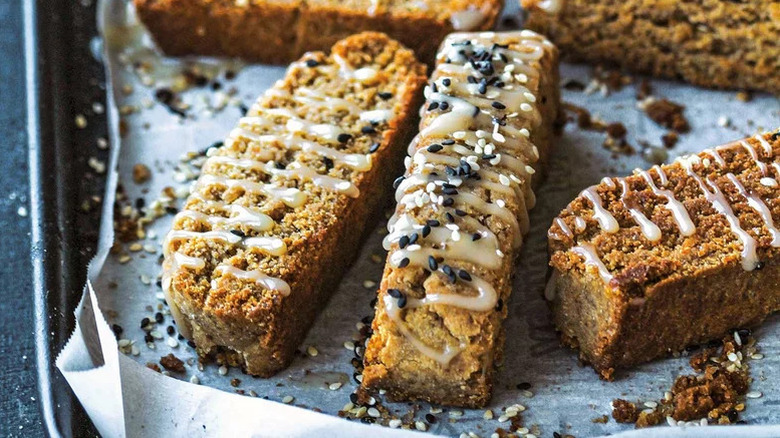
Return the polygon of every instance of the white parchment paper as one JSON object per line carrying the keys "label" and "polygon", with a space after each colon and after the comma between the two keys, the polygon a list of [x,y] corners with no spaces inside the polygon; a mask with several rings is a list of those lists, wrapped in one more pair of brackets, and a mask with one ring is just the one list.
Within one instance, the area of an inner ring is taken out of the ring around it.
{"label": "white parchment paper", "polygon": [[[270,379],[255,379],[234,368],[221,376],[216,365],[197,366],[193,349],[165,332],[172,319],[169,314],[156,329],[163,337],[148,348],[139,322],[145,317],[153,319],[162,302],[158,285],[160,243],[170,224],[170,217],[160,219],[148,228],[144,243],[156,252],[131,252],[132,261],[125,263],[109,251],[114,240],[112,218],[117,180],[122,182],[129,198],[152,201],[167,185],[179,190],[188,183],[177,183],[172,170],[185,152],[199,150],[223,139],[241,114],[235,105],[214,112],[203,109],[215,106],[213,92],[190,90],[182,98],[193,106],[194,119],[182,120],[160,105],[145,108],[154,94],[121,60],[128,53],[120,39],[104,45],[108,72],[108,107],[112,150],[98,255],[93,259],[81,306],[76,310],[78,327],[56,362],[103,436],[405,436],[413,433],[336,418],[356,386],[350,361],[355,355],[343,345],[355,337],[360,319],[371,314],[375,288],[365,281],[379,282],[383,265],[372,260],[372,255],[383,256],[380,224],[364,246],[356,262],[314,324],[301,350],[314,345],[317,356],[302,354],[289,368]],[[620,374],[615,382],[601,382],[590,368],[578,367],[575,353],[560,346],[541,295],[547,263],[546,230],[553,217],[583,188],[608,175],[627,175],[633,168],[650,166],[638,156],[613,158],[601,146],[603,134],[582,131],[570,124],[556,145],[547,180],[538,192],[538,205],[531,215],[532,227],[521,257],[508,319],[505,359],[490,406],[497,419],[483,420],[484,410],[445,409],[428,428],[429,433],[455,436],[468,431],[484,437],[509,424],[496,421],[504,407],[519,403],[526,407],[523,423],[541,436],[552,436],[554,431],[580,437],[624,433],[620,436],[725,436],[780,437],[780,421],[780,317],[775,315],[755,333],[765,359],[751,362],[752,390],[763,392],[761,398],[748,400],[748,409],[740,416],[751,426],[669,428],[664,426],[637,432],[629,425],[595,423],[590,420],[611,413],[610,400],[620,397],[632,400],[659,400],[679,373],[690,373],[686,358],[660,360]],[[749,104],[735,99],[735,93],[704,90],[678,83],[654,81],[655,94],[685,104],[693,129],[671,152],[670,158],[780,126],[780,103],[770,95],[756,95]],[[628,141],[635,145],[641,139],[657,145],[664,131],[636,108],[635,88],[630,86],[607,97],[564,90],[563,97],[608,121],[622,121],[629,129]],[[236,87],[240,99],[248,105],[285,72],[281,67],[249,66],[225,86]],[[104,0],[100,6],[101,28],[112,33],[132,19],[123,0]],[[187,362],[186,373],[168,377],[145,368],[171,352]],[[109,323],[123,326],[122,338],[133,341],[140,354],[121,354]],[[153,170],[152,180],[142,185],[132,183],[132,166],[141,162]],[[587,82],[589,67],[562,65],[562,79],[575,78]],[[122,117],[126,134],[119,137],[120,109],[131,104],[145,109]],[[384,403],[400,417],[411,409],[407,404]],[[521,382],[531,383],[531,398],[515,387]],[[416,418],[422,419],[432,406],[423,403]],[[163,59],[165,68],[175,69],[179,61]],[[721,115],[730,118],[729,128],[716,123]],[[517,15],[517,8],[511,0],[505,14]],[[295,397],[291,404],[279,403],[287,396]],[[328,389],[332,383],[342,383],[340,389]],[[238,389],[258,397],[236,394]]]}

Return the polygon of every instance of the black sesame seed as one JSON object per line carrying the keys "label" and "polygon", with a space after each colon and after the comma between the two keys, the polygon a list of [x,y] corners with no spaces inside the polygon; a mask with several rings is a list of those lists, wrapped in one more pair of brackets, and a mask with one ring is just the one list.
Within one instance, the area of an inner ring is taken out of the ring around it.
{"label": "black sesame seed", "polygon": [[341,143],[345,143],[352,139],[352,135],[346,133],[342,133],[337,136],[337,141]]}
{"label": "black sesame seed", "polygon": [[439,109],[443,111],[447,111],[445,110],[449,109],[449,104],[446,102],[441,102],[439,106]]}
{"label": "black sesame seed", "polygon": [[532,385],[528,382],[522,382],[516,385],[516,387],[517,389],[522,390],[528,390],[530,389]]}
{"label": "black sesame seed", "polygon": [[398,289],[397,289],[392,288],[387,290],[388,295],[389,295],[394,298],[399,298],[403,295],[401,291]]}
{"label": "black sesame seed", "polygon": [[397,304],[399,308],[404,308],[407,302],[407,299],[405,295],[403,295],[397,300]]}
{"label": "black sesame seed", "polygon": [[357,378],[362,375],[359,373],[353,373],[353,379],[356,383],[361,384],[361,381]]}
{"label": "black sesame seed", "polygon": [[379,92],[378,95],[381,99],[386,100],[388,100],[392,98],[393,96],[393,94],[389,92]]}
{"label": "black sesame seed", "polygon": [[150,324],[151,320],[147,317],[145,317],[141,320],[140,327],[143,329]]}
{"label": "black sesame seed", "polygon": [[175,328],[171,325],[169,325],[166,329],[167,334],[171,336],[173,336],[175,333]]}
{"label": "black sesame seed", "polygon": [[416,243],[418,241],[419,237],[418,233],[414,233],[410,236],[409,240],[409,244],[412,245]]}
{"label": "black sesame seed", "polygon": [[284,163],[278,162],[274,162],[274,165],[276,168],[281,170],[286,169],[286,165]]}
{"label": "black sesame seed", "polygon": [[166,88],[162,88],[155,91],[155,98],[163,104],[168,105],[173,102],[175,95],[170,89]]}
{"label": "black sesame seed", "polygon": [[491,160],[495,158],[496,158],[496,154],[483,154],[482,157],[482,159],[487,160]]}
{"label": "black sesame seed", "polygon": [[166,213],[173,215],[177,214],[178,213],[178,209],[175,207],[170,206],[166,206],[165,209]]}
{"label": "black sesame seed", "polygon": [[404,268],[409,265],[410,261],[410,259],[406,257],[399,262],[398,268]]}
{"label": "black sesame seed", "polygon": [[442,191],[443,194],[450,195],[457,195],[458,193],[457,189],[453,188],[443,188]]}
{"label": "black sesame seed", "polygon": [[455,222],[455,218],[451,213],[447,212],[446,211],[445,216],[449,222]]}
{"label": "black sesame seed", "polygon": [[401,236],[399,240],[399,247],[402,249],[406,247],[409,243],[409,237],[405,235],[403,236]]}
{"label": "black sesame seed", "polygon": [[440,221],[433,219],[426,221],[426,224],[431,227],[437,227],[441,226]]}
{"label": "black sesame seed", "polygon": [[114,334],[118,337],[122,334],[124,330],[121,326],[117,324],[113,324],[111,327]]}
{"label": "black sesame seed", "polygon": [[432,271],[436,271],[438,268],[438,264],[434,256],[429,256],[428,260],[428,264],[430,268]]}
{"label": "black sesame seed", "polygon": [[431,88],[434,93],[436,93],[438,92],[438,88],[435,82],[434,81],[431,85]]}
{"label": "black sesame seed", "polygon": [[477,83],[477,81],[475,77],[471,75],[470,75],[468,76],[467,77],[467,82],[471,84],[473,84]]}
{"label": "black sesame seed", "polygon": [[434,101],[435,102],[431,102],[428,107],[428,111],[432,111],[438,108],[439,107],[439,103]]}
{"label": "black sesame seed", "polygon": [[249,107],[242,103],[239,106],[239,110],[242,115],[246,115],[248,113],[249,109]]}
{"label": "black sesame seed", "polygon": [[246,237],[245,233],[243,231],[236,229],[232,230],[229,232],[239,237]]}
{"label": "black sesame seed", "polygon": [[455,214],[459,216],[466,216],[467,214],[466,212],[460,209],[455,209]]}
{"label": "black sesame seed", "polygon": [[462,279],[466,281],[471,281],[472,279],[471,275],[466,271],[465,270],[461,270],[458,272],[458,276]]}
{"label": "black sesame seed", "polygon": [[743,340],[748,337],[752,335],[752,330],[750,329],[740,329],[736,330],[737,333]]}
{"label": "black sesame seed", "polygon": [[455,144],[455,140],[453,139],[447,139],[443,141],[440,143],[443,145],[451,145]]}
{"label": "black sesame seed", "polygon": [[487,86],[486,82],[482,81],[478,86],[478,93],[481,94],[485,94],[487,90]]}
{"label": "black sesame seed", "polygon": [[423,238],[427,237],[430,233],[431,231],[431,227],[427,224],[423,226],[422,231],[422,236]]}
{"label": "black sesame seed", "polygon": [[553,438],[561,438],[561,434],[557,432],[554,431],[553,434]]}
{"label": "black sesame seed", "polygon": [[506,109],[506,106],[503,104],[497,101],[492,102],[492,104],[493,108],[501,110]]}
{"label": "black sesame seed", "polygon": [[374,126],[368,125],[361,128],[361,132],[364,134],[374,134],[377,132],[375,128],[373,127]]}
{"label": "black sesame seed", "polygon": [[154,316],[155,320],[157,323],[161,323],[164,321],[164,317],[162,313],[161,312],[157,312]]}
{"label": "black sesame seed", "polygon": [[436,423],[436,417],[432,414],[429,413],[425,415],[425,418],[428,423],[432,424]]}
{"label": "black sesame seed", "polygon": [[188,340],[187,343],[187,345],[191,348],[195,349],[196,348],[196,344],[191,340]]}
{"label": "black sesame seed", "polygon": [[373,153],[377,151],[379,148],[381,144],[377,142],[378,143],[373,143],[369,148],[369,153]]}
{"label": "black sesame seed", "polygon": [[234,71],[230,70],[229,70],[225,72],[225,79],[229,80],[233,80],[235,78],[236,74]]}
{"label": "black sesame seed", "polygon": [[448,265],[444,265],[442,266],[442,270],[446,275],[450,276],[454,274],[454,272],[452,268]]}
{"label": "black sesame seed", "polygon": [[334,163],[333,160],[327,157],[323,157],[322,160],[325,166],[328,171],[332,169],[334,167]]}
{"label": "black sesame seed", "polygon": [[317,60],[313,59],[309,59],[305,61],[306,66],[309,67],[315,67],[319,65],[319,63]]}
{"label": "black sesame seed", "polygon": [[153,343],[155,340],[153,336],[151,334],[147,333],[144,337],[144,341],[147,343]]}
{"label": "black sesame seed", "polygon": [[442,145],[438,144],[432,144],[427,147],[427,151],[430,152],[435,153],[442,150],[443,149]]}
{"label": "black sesame seed", "polygon": [[135,207],[140,210],[141,209],[143,209],[145,205],[145,200],[142,198],[137,198],[135,202]]}
{"label": "black sesame seed", "polygon": [[449,207],[453,205],[454,203],[454,199],[452,198],[447,198],[443,201],[442,205],[446,207]]}
{"label": "black sesame seed", "polygon": [[731,423],[735,423],[738,419],[738,412],[734,409],[730,409],[730,410],[726,412],[726,415],[729,420]]}
{"label": "black sesame seed", "polygon": [[358,395],[355,393],[351,393],[349,397],[351,402],[354,404],[357,404],[358,402]]}
{"label": "black sesame seed", "polygon": [[393,188],[396,189],[400,186],[399,185],[403,182],[404,178],[405,180],[404,176],[399,176],[401,177],[396,178],[393,183]]}
{"label": "black sesame seed", "polygon": [[479,233],[474,233],[472,236],[472,241],[476,241],[482,238],[481,234]]}
{"label": "black sesame seed", "polygon": [[445,86],[449,87],[451,84],[451,80],[449,78],[445,78],[442,80],[442,84]]}

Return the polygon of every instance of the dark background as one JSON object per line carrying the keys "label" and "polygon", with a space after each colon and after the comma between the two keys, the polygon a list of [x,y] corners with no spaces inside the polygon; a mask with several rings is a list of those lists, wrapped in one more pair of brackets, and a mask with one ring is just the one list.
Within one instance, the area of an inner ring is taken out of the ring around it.
{"label": "dark background", "polygon": [[[51,388],[41,388],[44,393],[54,393],[52,419],[56,417],[59,430],[75,436],[96,436],[80,408],[70,405],[69,388],[56,370],[47,369],[72,328],[72,310],[81,294],[87,263],[93,256],[99,223],[100,203],[91,198],[104,192],[105,178],[87,165],[90,157],[106,162],[108,152],[97,148],[97,139],[106,135],[105,116],[92,111],[95,103],[105,105],[104,67],[93,56],[90,44],[96,34],[95,0],[0,0],[0,230],[0,338],[0,437],[42,437],[46,428],[41,419],[36,364],[37,360],[51,376]],[[26,54],[34,60],[39,75],[36,83],[40,102],[31,102],[40,120],[39,138],[41,146],[31,150],[28,144],[24,17],[26,3],[34,6],[37,29],[34,53]],[[41,193],[37,196],[45,225],[37,224],[45,239],[34,248],[31,244],[30,187],[28,157],[32,154],[45,164],[39,166]],[[33,263],[43,267],[44,292],[38,293],[37,303],[41,309],[41,334],[37,333],[34,309],[36,297],[33,287]],[[87,116],[87,128],[77,128],[74,121],[77,114]],[[36,333],[43,346],[39,360],[35,350]],[[85,201],[89,201],[90,210],[82,210]]]}
{"label": "dark background", "polygon": [[43,436],[43,430],[38,414],[33,335],[33,298],[31,282],[30,245],[30,226],[29,217],[19,215],[20,206],[29,210],[26,120],[25,73],[22,9],[22,1],[0,1],[0,140],[0,229],[2,233],[0,244],[0,328],[0,419],[0,436]]}

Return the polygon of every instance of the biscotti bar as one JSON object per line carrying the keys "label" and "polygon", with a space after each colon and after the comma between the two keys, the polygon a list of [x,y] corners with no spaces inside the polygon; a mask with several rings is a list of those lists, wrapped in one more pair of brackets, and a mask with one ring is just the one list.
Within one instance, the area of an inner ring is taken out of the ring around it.
{"label": "biscotti bar", "polygon": [[574,60],[615,65],[636,72],[669,78],[680,78],[697,85],[709,87],[751,89],[780,93],[780,2],[769,0],[723,1],[719,0],[688,1],[588,0],[521,0],[521,4],[529,13],[526,26],[547,35],[560,49],[564,56]]}
{"label": "biscotti bar", "polygon": [[421,92],[426,80],[424,66],[415,61],[414,53],[381,33],[363,33],[336,43],[329,55],[312,51],[290,66],[285,77],[264,93],[231,133],[222,147],[211,149],[183,210],[176,217],[164,244],[164,288],[166,297],[181,333],[195,342],[200,355],[216,355],[229,365],[242,366],[249,375],[269,376],[287,365],[330,292],[352,260],[361,239],[361,231],[380,207],[403,157],[403,149],[413,135]]}
{"label": "biscotti bar", "polygon": [[556,218],[548,233],[553,273],[546,294],[553,311],[555,323],[565,343],[579,349],[580,357],[594,367],[606,379],[611,379],[615,370],[651,360],[731,333],[738,328],[754,326],[780,308],[780,180],[780,132],[753,137],[677,159],[674,163],[642,171],[625,178],[606,178],[598,185],[587,189]]}
{"label": "biscotti bar", "polygon": [[559,104],[556,48],[544,38],[530,30],[505,33],[456,33],[447,37],[437,57],[437,66],[425,93],[427,100],[421,111],[420,132],[410,146],[405,176],[397,180],[397,208],[389,223],[384,245],[389,252],[377,302],[372,336],[365,351],[362,383],[365,388],[382,389],[394,400],[420,399],[442,404],[471,407],[483,406],[491,396],[495,366],[500,362],[503,350],[503,321],[507,314],[513,266],[529,224],[528,211],[536,203],[531,184],[548,154]]}
{"label": "biscotti bar", "polygon": [[429,62],[433,60],[437,47],[447,34],[455,30],[462,31],[485,30],[492,28],[503,5],[503,0],[429,0],[407,1],[373,0],[247,0],[134,0],[138,15],[164,53],[172,56],[201,55],[236,57],[267,63],[287,63],[312,50],[326,50],[338,40],[362,31],[383,31],[415,51],[420,59]]}

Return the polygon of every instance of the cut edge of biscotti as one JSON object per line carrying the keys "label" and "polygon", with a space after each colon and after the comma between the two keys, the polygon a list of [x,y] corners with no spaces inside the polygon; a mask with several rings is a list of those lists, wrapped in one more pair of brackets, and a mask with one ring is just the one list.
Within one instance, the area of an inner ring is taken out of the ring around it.
{"label": "cut edge of biscotti", "polygon": [[201,356],[217,354],[218,359],[254,375],[269,376],[288,364],[330,290],[308,274],[315,272],[335,284],[353,257],[372,205],[378,207],[414,125],[421,87],[425,81],[425,66],[416,61],[413,53],[382,33],[366,32],[338,41],[329,54],[310,52],[291,65],[284,78],[267,90],[241,119],[222,146],[208,151],[201,175],[193,185],[185,206],[177,215],[164,243],[163,286],[168,304],[182,335],[194,340]]}
{"label": "cut edge of biscotti", "polygon": [[397,210],[388,225],[389,234],[384,242],[389,254],[378,296],[372,336],[365,351],[362,389],[385,390],[391,400],[421,400],[448,405],[479,408],[489,401],[492,391],[494,370],[503,353],[503,320],[506,316],[514,260],[528,226],[527,212],[533,205],[532,181],[540,160],[552,143],[553,125],[557,115],[557,50],[545,38],[531,31],[452,33],[442,44],[421,113],[420,133],[410,145],[406,176],[397,180]]}
{"label": "cut edge of biscotti", "polygon": [[677,159],[671,164],[640,170],[625,178],[604,178],[600,184],[587,188],[555,219],[548,233],[552,272],[545,295],[553,310],[553,318],[565,344],[579,349],[581,358],[592,365],[603,378],[611,379],[616,369],[630,367],[725,335],[742,326],[755,326],[780,307],[780,222],[780,131],[757,135]]}

